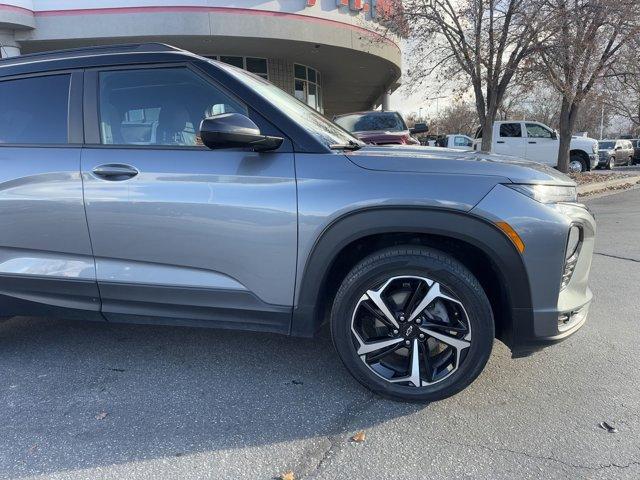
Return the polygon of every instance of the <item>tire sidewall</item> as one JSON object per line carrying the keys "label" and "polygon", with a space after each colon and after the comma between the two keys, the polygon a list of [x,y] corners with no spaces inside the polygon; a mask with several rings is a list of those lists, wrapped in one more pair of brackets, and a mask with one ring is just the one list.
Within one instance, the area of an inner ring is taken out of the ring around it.
{"label": "tire sidewall", "polygon": [[[375,392],[385,396],[412,401],[430,401],[445,398],[458,392],[467,386],[477,377],[484,367],[490,355],[494,337],[494,326],[490,305],[483,291],[478,292],[479,284],[461,264],[457,264],[455,270],[461,269],[467,275],[460,275],[445,263],[432,258],[408,257],[392,259],[386,259],[373,265],[371,269],[355,270],[355,277],[347,276],[347,281],[336,298],[331,317],[331,329],[333,342],[347,368],[356,379]],[[379,377],[367,367],[357,354],[352,337],[351,322],[354,309],[360,298],[367,290],[375,287],[392,277],[405,275],[426,277],[439,283],[450,290],[463,304],[471,326],[472,340],[465,359],[453,375],[429,387],[408,387],[393,384]]]}

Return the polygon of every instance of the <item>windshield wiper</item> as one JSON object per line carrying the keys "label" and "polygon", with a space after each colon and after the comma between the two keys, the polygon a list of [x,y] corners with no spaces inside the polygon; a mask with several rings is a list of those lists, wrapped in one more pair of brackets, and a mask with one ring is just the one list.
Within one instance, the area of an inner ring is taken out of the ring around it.
{"label": "windshield wiper", "polygon": [[362,144],[356,142],[352,140],[348,140],[350,141],[346,144],[335,144],[329,145],[329,148],[333,150],[349,150],[354,151],[358,150],[362,148]]}

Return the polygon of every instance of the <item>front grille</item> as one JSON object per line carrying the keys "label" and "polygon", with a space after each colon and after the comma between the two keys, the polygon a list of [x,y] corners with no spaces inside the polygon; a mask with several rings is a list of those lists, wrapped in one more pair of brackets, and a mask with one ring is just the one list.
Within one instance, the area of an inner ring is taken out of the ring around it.
{"label": "front grille", "polygon": [[576,254],[565,262],[565,266],[564,271],[562,276],[561,289],[566,288],[571,279],[578,261],[578,255]]}
{"label": "front grille", "polygon": [[583,229],[578,225],[572,225],[568,234],[565,255],[565,263],[561,283],[561,290],[565,288],[569,284],[578,262],[582,244],[583,242]]}

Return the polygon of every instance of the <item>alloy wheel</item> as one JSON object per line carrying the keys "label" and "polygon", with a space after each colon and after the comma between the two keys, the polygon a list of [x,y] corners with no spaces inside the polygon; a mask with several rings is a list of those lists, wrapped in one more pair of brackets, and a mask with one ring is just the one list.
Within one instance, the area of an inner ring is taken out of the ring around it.
{"label": "alloy wheel", "polygon": [[471,330],[469,318],[462,303],[443,285],[430,279],[417,276],[397,276],[388,279],[373,289],[367,290],[361,297],[354,308],[351,320],[352,338],[358,357],[376,375],[389,382],[412,387],[428,386],[442,381],[454,374],[464,361],[471,345]]}
{"label": "alloy wheel", "polygon": [[569,171],[572,173],[579,173],[583,171],[583,165],[581,161],[579,160],[571,160],[569,163]]}

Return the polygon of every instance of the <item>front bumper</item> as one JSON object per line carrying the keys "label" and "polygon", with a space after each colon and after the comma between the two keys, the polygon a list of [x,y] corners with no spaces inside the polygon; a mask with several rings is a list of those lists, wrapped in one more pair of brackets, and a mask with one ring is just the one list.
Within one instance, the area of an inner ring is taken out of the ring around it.
{"label": "front bumper", "polygon": [[[495,188],[475,209],[482,209],[483,215],[501,218],[513,227],[526,245],[522,256],[529,279],[531,294],[531,305],[512,305],[511,321],[503,340],[511,349],[514,357],[524,356],[547,346],[560,342],[579,330],[585,324],[593,292],[587,287],[594,246],[596,228],[595,219],[585,206],[577,204],[544,205],[500,185]],[[566,251],[569,232],[573,225],[582,229],[581,245],[573,265],[573,272],[565,288],[561,287],[566,265]]]}
{"label": "front bumper", "polygon": [[597,166],[605,166],[611,156],[608,152],[600,152],[598,157],[597,158]]}

